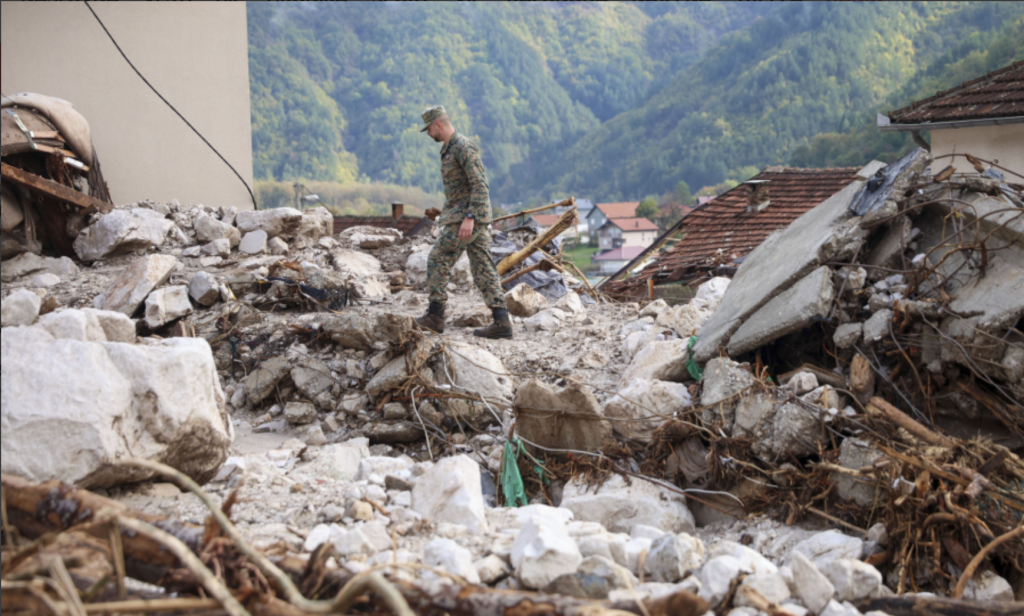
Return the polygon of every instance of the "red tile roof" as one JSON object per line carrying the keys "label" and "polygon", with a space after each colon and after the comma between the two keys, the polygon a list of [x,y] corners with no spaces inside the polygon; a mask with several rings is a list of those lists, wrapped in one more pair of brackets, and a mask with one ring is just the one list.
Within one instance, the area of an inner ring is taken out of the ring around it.
{"label": "red tile roof", "polygon": [[972,80],[964,82],[959,86],[938,93],[928,98],[914,102],[909,106],[889,113],[890,122],[897,124],[910,124],[1004,117],[1024,117],[1024,60]]}
{"label": "red tile roof", "polygon": [[402,216],[397,219],[387,216],[334,216],[333,234],[338,234],[346,229],[358,226],[369,226],[383,228],[392,228],[400,230],[406,238],[421,232],[424,228],[428,229],[432,228],[433,223],[424,217]]}
{"label": "red tile roof", "polygon": [[806,169],[775,167],[768,167],[750,180],[768,180],[769,204],[765,210],[747,212],[748,186],[741,185],[721,195],[706,205],[696,208],[680,222],[679,242],[670,250],[660,255],[657,260],[625,280],[606,283],[601,290],[627,296],[636,288],[642,288],[651,276],[661,283],[693,280],[719,265],[731,262],[747,254],[764,241],[771,232],[786,227],[797,218],[855,180],[858,168]]}
{"label": "red tile roof", "polygon": [[531,217],[542,227],[548,228],[554,225],[561,217],[561,215],[555,214],[536,214]]}
{"label": "red tile roof", "polygon": [[617,260],[631,260],[639,256],[646,247],[634,246],[623,246],[618,248],[612,249],[598,255],[591,257],[592,261]]}
{"label": "red tile roof", "polygon": [[616,218],[610,220],[605,224],[610,224],[618,227],[624,232],[634,232],[658,230],[657,225],[646,218]]}
{"label": "red tile roof", "polygon": [[608,218],[630,218],[635,216],[636,209],[639,205],[639,202],[617,202],[598,204],[595,207],[601,211]]}

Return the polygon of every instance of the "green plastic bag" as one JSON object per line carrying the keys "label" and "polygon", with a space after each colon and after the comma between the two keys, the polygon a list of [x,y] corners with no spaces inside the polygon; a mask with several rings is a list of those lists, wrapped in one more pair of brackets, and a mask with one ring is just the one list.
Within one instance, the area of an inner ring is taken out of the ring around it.
{"label": "green plastic bag", "polygon": [[[517,463],[517,453],[522,447],[522,442],[516,439],[507,440],[504,446],[502,466],[500,481],[506,507],[518,507],[528,505],[528,500],[525,493],[525,489]],[[513,449],[512,440],[514,440],[517,449]]]}
{"label": "green plastic bag", "polygon": [[692,350],[698,339],[696,335],[690,337],[688,345],[688,350],[691,351],[686,366],[691,378],[697,381],[701,381],[703,376],[703,372],[693,359]]}

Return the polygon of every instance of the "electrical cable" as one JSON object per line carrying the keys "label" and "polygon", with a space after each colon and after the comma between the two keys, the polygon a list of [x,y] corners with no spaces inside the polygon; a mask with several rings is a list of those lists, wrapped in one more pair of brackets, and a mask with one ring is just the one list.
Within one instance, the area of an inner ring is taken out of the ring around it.
{"label": "electrical cable", "polygon": [[120,54],[134,71],[143,81],[191,130],[230,168],[246,188],[252,200],[255,209],[259,209],[254,194],[248,184],[240,174],[210,142],[164,97],[157,90],[141,73],[130,60],[123,51],[105,25],[95,12],[87,0],[83,0],[86,6],[103,29]]}

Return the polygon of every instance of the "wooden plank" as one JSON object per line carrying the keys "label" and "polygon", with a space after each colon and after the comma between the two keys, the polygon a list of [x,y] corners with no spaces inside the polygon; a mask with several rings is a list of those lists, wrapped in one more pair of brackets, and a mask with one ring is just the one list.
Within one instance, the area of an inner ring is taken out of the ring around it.
{"label": "wooden plank", "polygon": [[492,220],[492,224],[502,221],[528,215],[542,211],[558,207],[574,205],[574,198],[571,197],[556,203],[541,207],[523,211],[497,218]]}
{"label": "wooden plank", "polygon": [[0,163],[0,175],[4,179],[17,183],[29,189],[55,198],[68,204],[76,206],[82,209],[84,213],[89,213],[95,210],[108,213],[114,206],[49,180],[4,163]]}

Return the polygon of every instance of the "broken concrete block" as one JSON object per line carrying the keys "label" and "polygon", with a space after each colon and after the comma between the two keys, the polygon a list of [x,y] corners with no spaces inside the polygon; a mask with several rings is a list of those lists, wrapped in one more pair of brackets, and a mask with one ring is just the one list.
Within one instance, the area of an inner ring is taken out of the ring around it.
{"label": "broken concrete block", "polygon": [[649,439],[653,431],[677,412],[690,406],[691,400],[687,387],[679,383],[639,378],[631,382],[606,403],[603,414],[607,417],[623,420],[616,422],[616,427],[625,434],[634,438]]}
{"label": "broken concrete block", "polygon": [[169,255],[155,254],[138,259],[115,279],[97,302],[96,308],[124,313],[130,317],[142,304],[152,291],[167,281],[179,263],[175,257]]}
{"label": "broken concrete block", "polygon": [[609,423],[603,420],[599,403],[589,387],[571,381],[564,389],[558,389],[533,379],[519,386],[515,396],[514,406],[520,410],[517,425],[519,434],[528,443],[551,449],[567,449],[593,451],[602,448],[604,438],[612,433]]}
{"label": "broken concrete block", "polygon": [[238,229],[229,224],[207,215],[202,215],[195,220],[193,227],[196,232],[196,239],[201,243],[206,244],[214,242],[218,240],[227,240],[229,245],[228,251],[238,245],[241,239],[241,235]]}
{"label": "broken concrete block", "polygon": [[268,236],[266,231],[262,230],[255,230],[247,233],[242,239],[238,246],[240,252],[248,254],[261,254],[267,251]]}
{"label": "broken concrete block", "polygon": [[171,338],[144,345],[58,340],[41,327],[3,328],[0,356],[2,374],[2,470],[35,482],[57,479],[84,488],[104,487],[151,478],[152,472],[122,464],[119,459],[130,456],[160,461],[180,470],[202,484],[212,478],[226,458],[234,434],[209,343],[199,338]]}
{"label": "broken concrete block", "polygon": [[[727,358],[715,358],[708,362],[704,369],[703,391],[701,399],[701,406],[712,407],[727,399],[747,391],[756,383],[756,379],[749,371],[744,369],[737,363]],[[711,423],[720,420],[724,421],[724,427],[730,430],[734,419],[734,405],[730,404],[720,411],[716,409],[708,408],[704,413],[705,422]],[[719,416],[724,413],[724,419]]]}
{"label": "broken concrete block", "polygon": [[620,388],[637,379],[642,378],[653,380],[680,382],[691,378],[686,367],[689,356],[687,348],[688,340],[684,339],[651,342],[639,350],[633,358],[620,379]]}
{"label": "broken concrete block", "polygon": [[547,299],[542,295],[533,289],[526,283],[520,283],[505,295],[506,303],[510,314],[516,316],[524,318],[531,317],[548,307]]}
{"label": "broken concrete block", "polygon": [[565,486],[560,507],[572,511],[576,520],[598,522],[610,531],[629,533],[636,525],[645,525],[661,529],[666,532],[694,534],[694,519],[686,505],[685,496],[645,480],[631,478],[629,486],[621,475],[614,475],[599,487],[589,487],[586,481],[573,479]]}
{"label": "broken concrete block", "polygon": [[890,330],[890,324],[894,314],[892,310],[886,309],[882,309],[875,313],[864,323],[863,332],[864,342],[868,344],[874,344],[889,336]]}
{"label": "broken concrete block", "polygon": [[863,331],[863,323],[858,322],[856,323],[846,323],[839,326],[833,336],[834,342],[839,349],[847,349],[851,348],[860,341]]}
{"label": "broken concrete block", "polygon": [[278,356],[259,363],[258,367],[242,380],[240,384],[249,402],[254,405],[258,404],[273,392],[276,386],[284,376],[289,374],[292,367],[291,363],[283,356]]}
{"label": "broken concrete block", "polygon": [[181,285],[159,289],[151,293],[145,301],[145,319],[148,326],[152,329],[156,329],[192,312],[192,306],[188,296],[187,286]]}
{"label": "broken concrete block", "polygon": [[259,230],[265,231],[269,237],[275,237],[281,235],[290,235],[298,231],[303,219],[303,213],[293,208],[286,207],[266,210],[252,211],[240,211],[236,218],[236,225],[241,234]]}
{"label": "broken concrete block", "polygon": [[74,241],[74,250],[83,261],[93,261],[117,254],[162,245],[174,224],[159,213],[147,208],[136,208],[128,210],[115,209],[82,231]]}
{"label": "broken concrete block", "polygon": [[[805,277],[824,262],[832,261],[844,243],[836,240],[840,234],[851,232],[843,227],[843,223],[848,217],[847,209],[864,183],[858,179],[801,216],[786,228],[772,234],[760,245],[747,255],[726,291],[720,306],[702,327],[693,353],[697,362],[703,363],[717,356],[720,345],[727,347],[732,334],[753,314],[777,295]],[[857,229],[854,233],[864,233]]]}
{"label": "broken concrete block", "polygon": [[202,306],[210,306],[220,300],[220,285],[214,277],[205,271],[200,271],[195,273],[189,281],[188,292],[190,297]]}
{"label": "broken concrete block", "polygon": [[728,347],[729,355],[736,356],[755,349],[788,334],[801,330],[816,320],[826,317],[829,313],[834,294],[831,273],[829,266],[821,266],[768,302],[761,308],[745,319],[743,325],[731,336]]}
{"label": "broken concrete block", "polygon": [[33,292],[26,289],[19,289],[14,292],[4,299],[0,305],[0,326],[5,327],[25,326],[30,325],[35,321],[39,314],[42,302],[40,296]]}
{"label": "broken concrete block", "polygon": [[316,409],[314,405],[304,402],[293,401],[286,403],[284,411],[286,420],[292,425],[303,425],[311,423],[316,420]]}
{"label": "broken concrete block", "polygon": [[67,257],[54,258],[42,256],[29,252],[25,252],[12,259],[5,259],[0,265],[0,281],[9,282],[33,274],[45,273],[54,274],[62,279],[79,274],[79,269],[71,259]]}

